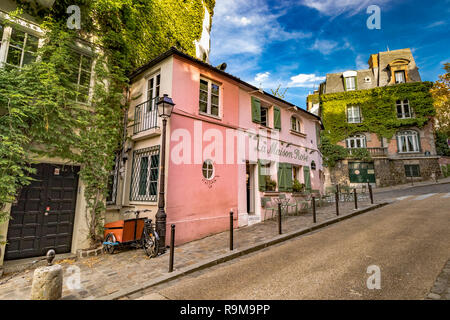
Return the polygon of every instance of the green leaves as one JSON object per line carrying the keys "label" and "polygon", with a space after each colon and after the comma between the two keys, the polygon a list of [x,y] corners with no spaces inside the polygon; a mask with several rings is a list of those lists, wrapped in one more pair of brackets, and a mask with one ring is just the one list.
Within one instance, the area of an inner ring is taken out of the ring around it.
{"label": "green leaves", "polygon": [[[430,92],[432,83],[428,82],[416,82],[366,90],[355,91],[321,95],[320,97],[322,105],[322,117],[326,131],[331,143],[336,143],[343,140],[349,136],[362,132],[369,132],[376,133],[380,136],[390,139],[400,127],[407,126],[414,126],[423,127],[435,113],[433,102]],[[396,101],[408,99],[411,107],[414,111],[415,117],[410,119],[398,119],[396,115]],[[348,105],[358,105],[360,106],[363,119],[362,123],[357,124],[347,123],[346,118],[346,109]]]}

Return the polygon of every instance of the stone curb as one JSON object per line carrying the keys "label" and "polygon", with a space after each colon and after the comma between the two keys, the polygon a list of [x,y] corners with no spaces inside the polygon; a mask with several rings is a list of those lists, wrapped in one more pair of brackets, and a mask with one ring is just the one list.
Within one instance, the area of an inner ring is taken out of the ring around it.
{"label": "stone curb", "polygon": [[283,234],[257,244],[244,247],[212,258],[206,259],[198,263],[181,270],[175,271],[169,274],[166,274],[138,285],[120,290],[112,294],[97,298],[94,300],[117,300],[140,291],[178,278],[185,275],[232,260],[239,257],[265,248],[288,240],[314,231],[361,214],[371,211],[392,203],[393,202],[384,202],[379,204],[373,205],[367,208],[355,211],[347,215],[338,217],[313,226]]}
{"label": "stone curb", "polygon": [[402,190],[406,190],[419,187],[425,187],[429,186],[438,185],[450,184],[449,180],[445,182],[440,182],[436,183],[434,182],[426,184],[420,185],[416,185],[412,186],[410,185],[406,186],[403,188],[394,188],[387,190],[381,190],[379,189],[373,188],[373,193],[375,194],[380,193],[384,193],[394,191]]}

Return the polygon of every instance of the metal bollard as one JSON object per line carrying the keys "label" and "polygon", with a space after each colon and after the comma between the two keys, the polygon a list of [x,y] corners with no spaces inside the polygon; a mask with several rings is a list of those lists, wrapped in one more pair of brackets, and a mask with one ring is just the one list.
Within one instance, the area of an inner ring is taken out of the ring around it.
{"label": "metal bollard", "polygon": [[355,209],[356,210],[358,209],[357,198],[357,192],[355,187],[354,189],[354,195]]}
{"label": "metal bollard", "polygon": [[316,220],[316,209],[315,198],[313,195],[312,200],[313,216],[313,221],[314,223],[318,222]]}
{"label": "metal bollard", "polygon": [[232,251],[234,247],[233,245],[234,239],[233,234],[234,230],[233,219],[233,211],[230,211],[230,239],[229,237],[230,250]]}
{"label": "metal bollard", "polygon": [[173,223],[171,226],[171,238],[170,251],[169,268],[169,273],[172,272],[173,272],[174,258],[174,252],[175,234],[175,226]]}
{"label": "metal bollard", "polygon": [[371,204],[374,204],[373,193],[373,191],[371,186],[369,183],[369,192]]}
{"label": "metal bollard", "polygon": [[336,215],[339,216],[339,193],[337,190],[335,195],[336,209]]}
{"label": "metal bollard", "polygon": [[278,203],[278,229],[280,236],[282,233],[282,229],[281,214],[281,203]]}

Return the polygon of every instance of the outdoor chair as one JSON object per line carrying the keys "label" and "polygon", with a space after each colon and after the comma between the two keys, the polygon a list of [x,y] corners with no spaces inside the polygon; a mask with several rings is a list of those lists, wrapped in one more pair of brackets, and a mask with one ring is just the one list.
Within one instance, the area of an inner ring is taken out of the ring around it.
{"label": "outdoor chair", "polygon": [[351,191],[349,186],[348,186],[345,185],[340,187],[340,200],[346,202],[353,201]]}
{"label": "outdoor chair", "polygon": [[332,186],[330,187],[326,187],[325,196],[324,195],[325,201],[327,201],[329,203],[334,203],[335,201],[336,187]]}
{"label": "outdoor chair", "polygon": [[261,205],[264,210],[264,220],[268,219],[267,218],[267,214],[270,213],[270,219],[273,219],[276,208],[274,207],[273,206],[271,199],[267,197],[262,197],[261,200]]}
{"label": "outdoor chair", "polygon": [[288,199],[287,199],[285,194],[281,193],[279,196],[280,201],[281,199],[282,207],[282,214],[283,212],[283,206],[285,210],[285,214],[288,215],[289,213],[289,208],[296,210],[296,204],[290,203]]}
{"label": "outdoor chair", "polygon": [[310,207],[310,201],[303,199],[297,198],[296,200],[295,198],[296,206],[296,213],[299,214],[303,212],[308,211]]}
{"label": "outdoor chair", "polygon": [[367,190],[367,186],[365,185],[363,185],[361,191],[359,195],[359,199],[362,200],[367,200],[369,199],[369,195]]}

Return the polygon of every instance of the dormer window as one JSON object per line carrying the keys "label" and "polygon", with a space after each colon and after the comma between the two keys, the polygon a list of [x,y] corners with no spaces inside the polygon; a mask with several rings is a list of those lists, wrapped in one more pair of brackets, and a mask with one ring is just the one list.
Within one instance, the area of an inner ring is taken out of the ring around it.
{"label": "dormer window", "polygon": [[357,90],[357,81],[356,83],[357,76],[357,72],[355,71],[348,71],[343,73],[344,82],[344,86],[346,91],[353,91]]}
{"label": "dormer window", "polygon": [[403,70],[399,71],[395,71],[395,83],[397,84],[401,83],[405,83],[406,82],[405,71]]}
{"label": "dormer window", "polygon": [[409,60],[401,58],[393,60],[391,63],[389,63],[388,67],[390,71],[390,79],[389,84],[393,85],[394,84],[406,83],[409,80],[408,75],[408,66],[410,62]]}

